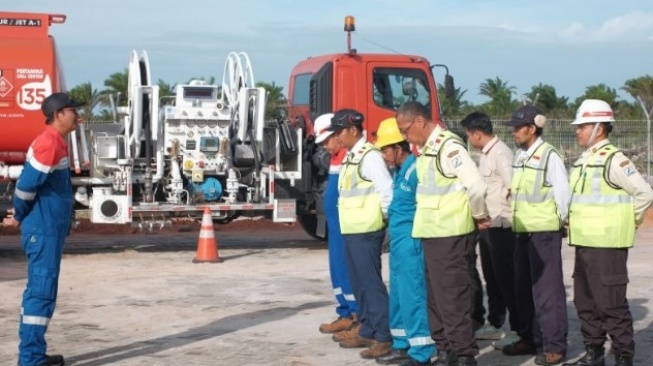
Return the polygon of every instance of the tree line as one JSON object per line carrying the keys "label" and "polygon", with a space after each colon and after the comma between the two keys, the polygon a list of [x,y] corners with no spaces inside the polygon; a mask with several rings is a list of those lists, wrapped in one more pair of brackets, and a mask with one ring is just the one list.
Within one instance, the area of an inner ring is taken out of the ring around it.
{"label": "tree line", "polygon": [[[438,84],[441,112],[444,118],[454,118],[463,116],[473,111],[482,111],[495,118],[506,118],[522,104],[534,104],[550,118],[570,119],[574,117],[576,111],[582,100],[590,98],[604,100],[614,109],[616,119],[642,119],[646,117],[644,108],[649,115],[653,114],[653,75],[646,75],[636,78],[626,80],[621,89],[631,96],[633,100],[624,100],[619,97],[617,90],[602,83],[586,87],[584,94],[573,100],[565,96],[559,96],[554,86],[542,83],[532,86],[530,91],[520,96],[509,82],[498,77],[485,79],[477,89],[478,94],[487,97],[488,101],[477,105],[470,103],[463,98],[470,90],[455,87],[453,94],[447,97],[442,84]],[[69,91],[72,97],[84,104],[80,111],[85,121],[109,121],[113,119],[109,95],[114,96],[114,101],[123,106],[127,104],[128,78],[128,69],[111,74],[104,82],[104,88],[98,90],[89,82],[77,85]],[[274,83],[259,82],[255,85],[264,88],[268,91],[266,113],[266,119],[275,119],[279,110],[285,107],[287,100],[282,87]],[[161,97],[174,95],[176,85],[159,79],[157,83]],[[215,78],[190,78],[204,80],[209,84],[215,84]]]}
{"label": "tree line", "polygon": [[600,99],[606,101],[612,108],[617,119],[642,119],[646,117],[644,110],[649,114],[653,114],[653,75],[647,75],[627,80],[620,89],[631,95],[632,101],[620,99],[616,89],[602,83],[586,87],[584,94],[573,100],[565,96],[559,96],[554,86],[542,83],[532,86],[530,91],[519,97],[514,86],[499,77],[488,78],[479,85],[478,93],[490,99],[486,102],[476,106],[464,100],[464,95],[469,91],[456,88],[451,96],[446,97],[443,84],[438,84],[440,102],[443,116],[448,117],[463,116],[473,111],[481,111],[497,118],[508,118],[513,111],[523,104],[531,104],[536,106],[551,118],[569,119],[574,118],[577,108],[584,99]]}

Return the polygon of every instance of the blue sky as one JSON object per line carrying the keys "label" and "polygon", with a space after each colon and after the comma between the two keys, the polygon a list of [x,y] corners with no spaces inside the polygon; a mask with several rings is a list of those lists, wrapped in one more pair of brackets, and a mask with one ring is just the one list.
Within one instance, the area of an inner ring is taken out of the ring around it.
{"label": "blue sky", "polygon": [[[487,101],[478,94],[478,85],[488,78],[499,77],[515,87],[519,96],[540,82],[555,86],[559,96],[566,96],[573,100],[584,92],[586,86],[601,83],[619,89],[627,79],[653,73],[653,0],[637,0],[462,1],[414,0],[408,2],[384,0],[333,0],[320,2],[305,0],[160,0],[156,1],[120,0],[0,0],[0,9],[7,11],[47,12],[67,14],[66,24],[53,26],[50,32],[56,37],[69,87],[88,81],[100,90],[107,75],[127,67],[131,49],[146,50],[149,56],[153,80],[162,79],[172,83],[185,81],[194,76],[214,76],[221,81],[225,58],[230,51],[246,51],[251,57],[256,81],[274,82],[287,88],[289,72],[298,61],[310,56],[344,51],[346,47],[343,19],[345,15],[355,15],[357,26],[352,45],[361,52],[385,52],[389,49],[404,53],[426,56],[432,63],[446,63],[460,88],[467,90],[466,99],[474,103]],[[442,71],[436,68],[436,78],[442,80]],[[623,98],[630,100],[622,91]]]}

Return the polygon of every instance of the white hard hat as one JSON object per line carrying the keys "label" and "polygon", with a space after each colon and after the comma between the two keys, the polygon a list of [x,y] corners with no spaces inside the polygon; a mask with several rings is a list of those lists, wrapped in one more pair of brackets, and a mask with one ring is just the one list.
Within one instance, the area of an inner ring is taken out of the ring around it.
{"label": "white hard hat", "polygon": [[314,125],[315,143],[319,144],[328,138],[334,132],[328,130],[331,126],[331,120],[335,114],[331,113],[327,113],[320,116],[316,118]]}
{"label": "white hard hat", "polygon": [[581,104],[576,113],[576,118],[572,123],[572,125],[577,125],[589,123],[611,123],[615,121],[614,116],[614,112],[608,103],[602,100],[594,99],[586,99]]}

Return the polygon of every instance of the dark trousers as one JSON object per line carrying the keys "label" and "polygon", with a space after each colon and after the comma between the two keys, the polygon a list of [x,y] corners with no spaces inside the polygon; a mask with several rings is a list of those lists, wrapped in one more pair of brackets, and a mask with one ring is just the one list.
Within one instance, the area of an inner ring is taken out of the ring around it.
{"label": "dark trousers", "polygon": [[509,313],[509,322],[511,330],[517,330],[519,326],[519,320],[516,306],[515,293],[514,262],[515,236],[510,228],[491,228],[487,230],[480,231],[479,247],[483,274],[486,284],[486,289],[488,300],[488,322],[496,328],[501,328],[505,322],[506,308]]}
{"label": "dark trousers", "polygon": [[382,280],[381,263],[382,246],[385,235],[385,229],[373,233],[355,234],[349,234],[343,235],[345,243],[345,257],[350,281],[359,305],[359,319],[361,323],[360,336],[369,339],[375,339],[380,342],[391,342],[392,338],[389,329],[389,299],[386,287]]}
{"label": "dark trousers", "polygon": [[618,354],[633,355],[635,347],[633,331],[633,322],[626,297],[628,278],[627,265],[628,249],[594,248],[576,247],[576,253],[573,277],[574,281],[574,301],[581,324],[581,331],[586,345],[602,345],[606,339],[606,333],[610,335],[613,350]]}
{"label": "dark trousers", "polygon": [[424,253],[427,287],[427,295],[428,313],[432,336],[438,348],[452,353],[459,356],[474,356],[478,354],[478,348],[474,336],[470,314],[471,293],[469,265],[473,251],[476,234],[471,233],[465,235],[452,237],[423,239],[422,242]]}
{"label": "dark trousers", "polygon": [[476,264],[477,262],[476,246],[477,242],[475,241],[472,245],[471,254],[468,258],[469,260],[468,264],[469,268],[470,280],[471,301],[470,316],[472,321],[473,329],[476,330],[484,325],[485,321],[485,316],[486,310],[483,301],[484,297],[482,283]]}
{"label": "dark trousers", "polygon": [[547,352],[566,353],[567,345],[568,322],[566,307],[566,295],[563,281],[561,251],[562,236],[560,232],[550,232],[522,233],[517,235],[516,245],[514,254],[515,276],[515,290],[517,302],[517,310],[520,321],[518,333],[525,341],[531,343],[541,352]]}

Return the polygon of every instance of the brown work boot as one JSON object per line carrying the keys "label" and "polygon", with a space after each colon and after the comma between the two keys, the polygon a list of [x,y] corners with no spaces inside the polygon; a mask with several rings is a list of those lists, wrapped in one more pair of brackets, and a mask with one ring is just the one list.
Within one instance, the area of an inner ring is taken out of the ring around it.
{"label": "brown work boot", "polygon": [[370,339],[362,337],[358,335],[357,335],[353,338],[346,339],[340,342],[340,347],[345,348],[357,348],[372,347],[376,341],[374,339]]}
{"label": "brown work boot", "polygon": [[337,342],[341,342],[348,339],[352,339],[358,337],[361,324],[357,322],[352,325],[352,326],[350,330],[334,333],[332,336],[333,341]]}
{"label": "brown work boot", "polygon": [[373,359],[390,354],[392,351],[392,342],[382,342],[374,341],[372,345],[367,349],[360,352],[361,358],[368,359]]}
{"label": "brown work boot", "polygon": [[350,330],[355,322],[355,317],[340,317],[334,321],[330,323],[321,324],[319,327],[319,330],[321,333],[330,334]]}
{"label": "brown work boot", "polygon": [[517,342],[511,345],[505,346],[502,350],[503,354],[509,356],[528,355],[532,355],[536,354],[536,348],[531,344],[522,339]]}

